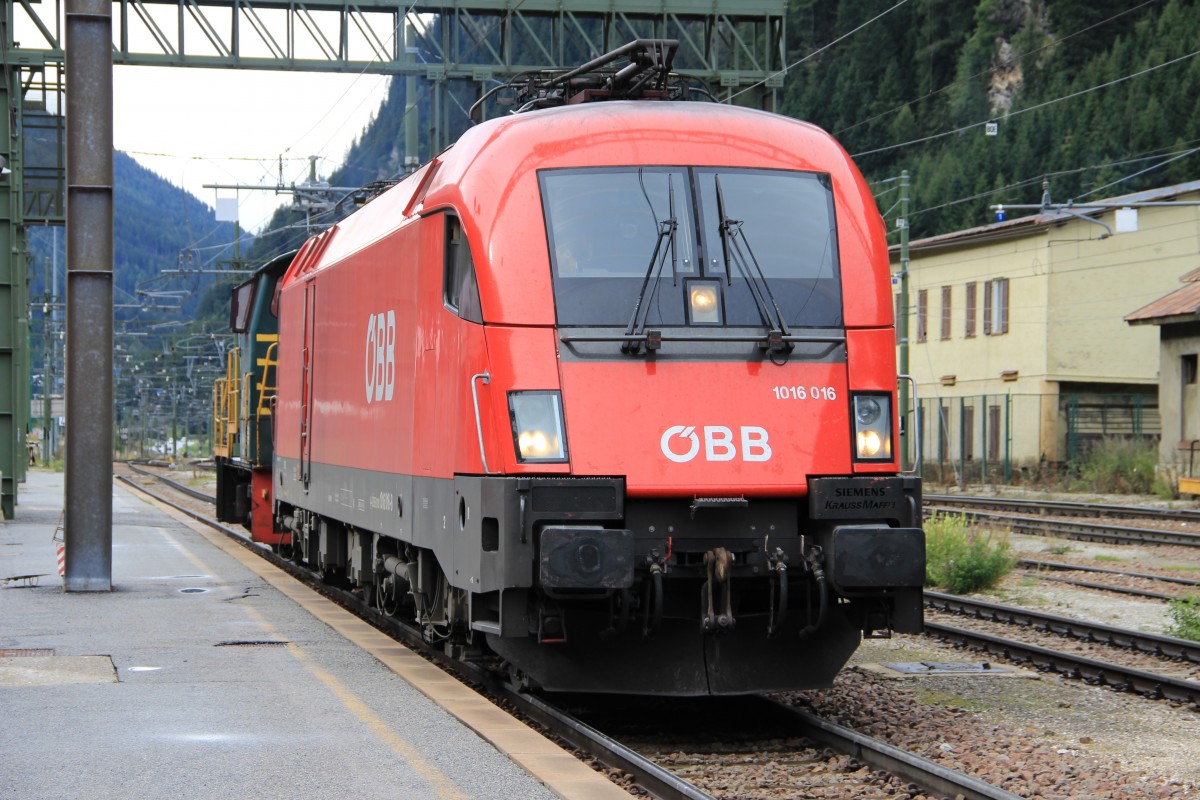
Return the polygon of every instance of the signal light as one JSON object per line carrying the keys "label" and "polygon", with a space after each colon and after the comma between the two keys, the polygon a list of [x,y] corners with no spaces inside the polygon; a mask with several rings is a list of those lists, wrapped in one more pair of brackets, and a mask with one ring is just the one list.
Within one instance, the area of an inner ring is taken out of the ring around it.
{"label": "signal light", "polygon": [[720,298],[720,280],[702,280],[690,279],[685,281],[685,288],[688,299],[688,315],[690,324],[707,325],[720,325],[722,312]]}

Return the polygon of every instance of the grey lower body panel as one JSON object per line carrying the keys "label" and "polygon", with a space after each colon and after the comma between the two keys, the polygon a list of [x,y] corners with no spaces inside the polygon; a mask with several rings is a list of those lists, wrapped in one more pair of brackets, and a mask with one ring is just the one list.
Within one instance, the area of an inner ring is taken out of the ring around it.
{"label": "grey lower body panel", "polygon": [[659,629],[646,635],[636,620],[623,632],[614,631],[606,617],[581,614],[572,617],[567,629],[568,641],[562,644],[539,644],[536,638],[512,639],[488,636],[488,644],[501,656],[518,667],[537,685],[548,691],[653,694],[681,696],[739,694],[827,687],[857,648],[862,635],[855,625],[835,610],[819,632],[802,640],[793,628],[769,639],[762,621],[741,620],[735,630],[716,635],[703,634],[697,619],[664,619]]}

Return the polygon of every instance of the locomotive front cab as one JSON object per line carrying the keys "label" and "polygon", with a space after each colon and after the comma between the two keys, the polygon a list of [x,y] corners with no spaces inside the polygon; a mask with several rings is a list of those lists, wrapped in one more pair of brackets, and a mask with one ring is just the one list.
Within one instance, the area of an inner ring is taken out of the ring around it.
{"label": "locomotive front cab", "polygon": [[[780,169],[637,165],[539,170],[538,174],[556,312],[560,391],[511,392],[509,402],[518,464],[570,463],[570,479],[535,478],[524,516],[537,550],[537,596],[532,623],[540,643],[490,637],[494,649],[526,667],[532,682],[553,689],[584,688],[583,662],[620,690],[672,693],[726,693],[829,683],[864,635],[920,630],[924,558],[919,479],[898,474],[895,403],[894,335],[890,326],[848,326],[844,298],[832,178],[828,173]],[[555,497],[554,508],[539,503],[537,489]]]}

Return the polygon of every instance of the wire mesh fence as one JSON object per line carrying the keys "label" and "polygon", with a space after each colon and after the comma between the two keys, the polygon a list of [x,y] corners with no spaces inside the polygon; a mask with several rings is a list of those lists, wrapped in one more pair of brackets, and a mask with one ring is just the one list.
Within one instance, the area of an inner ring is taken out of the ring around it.
{"label": "wire mesh fence", "polygon": [[1081,461],[1096,444],[1108,439],[1134,439],[1157,443],[1161,429],[1156,396],[1136,393],[1090,393],[1072,392],[1057,394],[991,394],[920,399],[916,409],[923,476],[930,482],[947,484],[1028,482]]}

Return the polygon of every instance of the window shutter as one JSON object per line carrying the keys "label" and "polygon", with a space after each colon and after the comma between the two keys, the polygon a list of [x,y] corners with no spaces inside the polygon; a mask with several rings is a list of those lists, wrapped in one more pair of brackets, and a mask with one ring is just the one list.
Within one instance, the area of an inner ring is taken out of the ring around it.
{"label": "window shutter", "polygon": [[997,288],[1000,294],[999,301],[999,314],[998,333],[1007,333],[1009,328],[1009,278],[1004,278],[997,281],[998,285]]}
{"label": "window shutter", "polygon": [[965,336],[968,338],[974,337],[976,333],[976,317],[977,285],[974,281],[966,284],[965,332]]}
{"label": "window shutter", "polygon": [[986,281],[984,285],[983,318],[983,331],[984,335],[990,335],[992,332],[992,311],[993,281]]}
{"label": "window shutter", "polygon": [[942,286],[942,293],[941,333],[939,337],[943,340],[949,340],[951,337],[951,321],[952,311],[951,307],[952,297],[952,290],[950,286]]}
{"label": "window shutter", "polygon": [[925,342],[927,339],[927,290],[921,289],[918,294],[917,325],[917,342]]}

